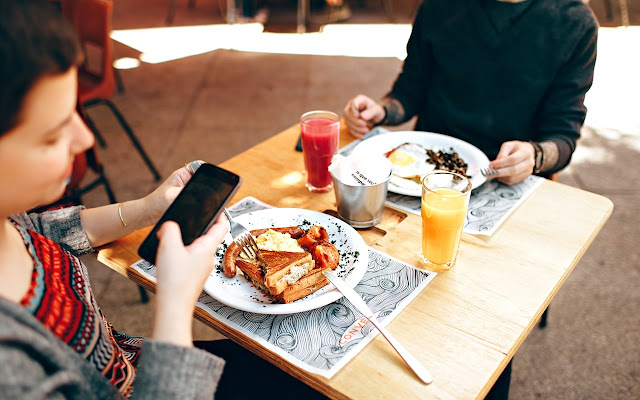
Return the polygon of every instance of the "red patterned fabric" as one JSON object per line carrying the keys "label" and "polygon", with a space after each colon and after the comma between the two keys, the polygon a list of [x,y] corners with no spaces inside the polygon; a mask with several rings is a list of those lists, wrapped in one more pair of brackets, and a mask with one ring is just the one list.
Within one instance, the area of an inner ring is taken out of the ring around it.
{"label": "red patterned fabric", "polygon": [[108,320],[104,317],[93,296],[85,267],[80,260],[56,242],[35,232],[17,226],[21,233],[26,246],[34,261],[34,266],[30,288],[21,301],[22,305],[27,309],[52,332],[76,351],[82,357],[93,364],[117,389],[127,397],[131,395],[136,372],[136,366],[143,340],[139,337],[132,337],[116,332]]}

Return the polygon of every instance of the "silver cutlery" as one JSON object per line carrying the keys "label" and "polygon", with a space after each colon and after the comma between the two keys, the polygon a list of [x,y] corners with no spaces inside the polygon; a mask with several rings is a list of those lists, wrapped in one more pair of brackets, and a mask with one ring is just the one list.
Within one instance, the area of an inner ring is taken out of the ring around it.
{"label": "silver cutlery", "polygon": [[425,367],[403,346],[387,331],[373,315],[372,311],[362,299],[358,293],[347,284],[331,270],[327,270],[322,273],[347,299],[350,303],[372,323],[391,345],[406,363],[413,371],[425,384],[429,384],[433,381],[433,377]]}
{"label": "silver cutlery", "polygon": [[490,177],[498,175],[499,172],[495,169],[489,166],[485,166],[487,167],[476,167],[467,171],[467,175],[472,176],[478,173],[479,173],[486,177]]}
{"label": "silver cutlery", "polygon": [[488,177],[490,177],[498,175],[498,171],[489,166],[485,167],[487,168],[480,168],[480,172],[483,176]]}
{"label": "silver cutlery", "polygon": [[258,254],[258,247],[251,233],[242,225],[234,220],[225,207],[223,211],[230,223],[230,232],[234,242],[241,250],[247,259],[256,259]]}

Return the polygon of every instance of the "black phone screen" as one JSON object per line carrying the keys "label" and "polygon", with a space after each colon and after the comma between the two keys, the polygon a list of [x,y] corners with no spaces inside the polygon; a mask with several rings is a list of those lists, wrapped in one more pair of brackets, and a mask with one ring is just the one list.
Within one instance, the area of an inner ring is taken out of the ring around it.
{"label": "black phone screen", "polygon": [[205,233],[238,188],[241,181],[239,176],[214,165],[203,163],[198,169],[143,242],[138,251],[139,255],[148,261],[154,264],[158,244],[157,231],[164,222],[169,220],[177,222],[180,226],[183,243],[188,246],[198,237]]}

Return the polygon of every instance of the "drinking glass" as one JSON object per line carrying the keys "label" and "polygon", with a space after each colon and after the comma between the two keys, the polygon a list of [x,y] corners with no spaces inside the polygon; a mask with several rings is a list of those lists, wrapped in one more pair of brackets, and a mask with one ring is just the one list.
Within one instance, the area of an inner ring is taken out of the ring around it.
{"label": "drinking glass", "polygon": [[338,115],[329,111],[311,111],[303,114],[300,118],[300,122],[303,154],[304,158],[306,175],[306,187],[312,192],[316,192],[320,193],[329,191],[333,188],[332,178],[329,172],[328,168],[331,163],[332,158],[338,149],[340,126],[340,120]]}
{"label": "drinking glass", "polygon": [[426,175],[422,182],[422,200],[421,204],[422,226],[422,262],[426,267],[437,271],[448,270],[455,265],[459,245],[468,207],[472,185],[468,178],[459,174],[446,171],[436,170]]}

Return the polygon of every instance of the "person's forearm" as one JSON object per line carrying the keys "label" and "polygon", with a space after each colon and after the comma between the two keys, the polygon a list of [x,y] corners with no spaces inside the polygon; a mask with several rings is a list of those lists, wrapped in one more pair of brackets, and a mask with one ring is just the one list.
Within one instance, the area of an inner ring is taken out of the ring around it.
{"label": "person's forearm", "polygon": [[92,247],[97,247],[122,237],[136,230],[152,224],[145,209],[145,202],[141,199],[115,204],[82,210],[81,215],[82,224],[88,239]]}
{"label": "person's forearm", "polygon": [[572,148],[567,142],[561,139],[549,139],[537,143],[540,147],[542,151],[542,164],[539,173],[543,175],[549,175],[565,168],[569,163],[572,153]]}
{"label": "person's forearm", "polygon": [[544,141],[539,143],[540,147],[542,151],[543,156],[541,168],[539,173],[547,173],[553,171],[556,166],[558,162],[559,152],[558,147],[556,143],[552,141]]}
{"label": "person's forearm", "polygon": [[389,97],[385,97],[380,102],[384,107],[386,111],[385,117],[378,125],[389,125],[393,126],[401,124],[406,121],[406,114],[404,109],[401,103],[396,99]]}

